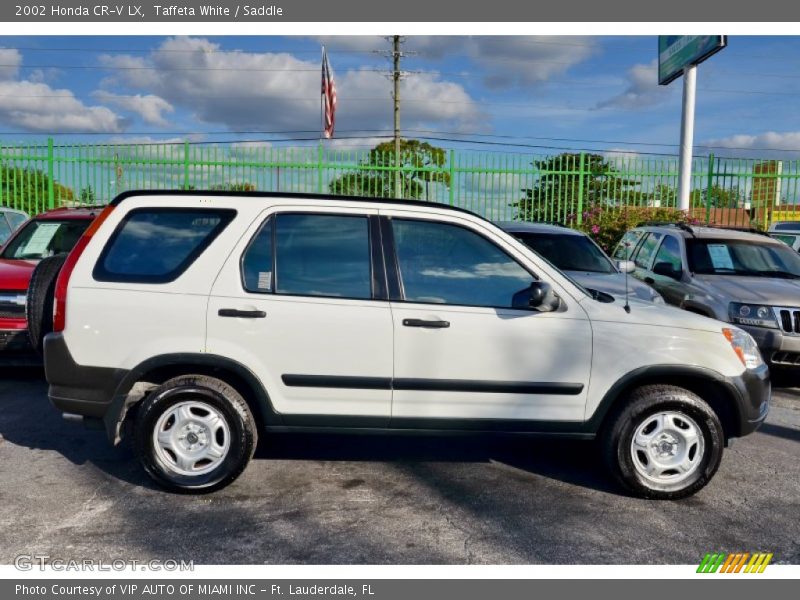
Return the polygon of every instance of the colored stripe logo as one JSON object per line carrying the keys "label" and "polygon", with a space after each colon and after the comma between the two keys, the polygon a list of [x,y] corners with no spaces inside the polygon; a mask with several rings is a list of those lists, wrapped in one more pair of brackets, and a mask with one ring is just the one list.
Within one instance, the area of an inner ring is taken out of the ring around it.
{"label": "colored stripe logo", "polygon": [[745,552],[732,554],[720,553],[707,553],[700,563],[697,569],[696,573],[747,573],[751,574],[758,573],[763,573],[767,566],[771,561],[773,557],[773,553],[749,553]]}

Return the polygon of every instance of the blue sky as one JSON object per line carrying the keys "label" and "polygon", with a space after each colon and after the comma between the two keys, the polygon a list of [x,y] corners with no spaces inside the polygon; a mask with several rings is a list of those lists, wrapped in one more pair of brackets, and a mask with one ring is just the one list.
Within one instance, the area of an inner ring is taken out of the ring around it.
{"label": "blue sky", "polygon": [[[0,142],[41,139],[50,134],[68,134],[61,139],[131,141],[190,139],[197,141],[314,137],[319,129],[319,44],[327,44],[339,94],[336,145],[369,145],[392,128],[389,61],[378,52],[390,49],[383,37],[155,37],[125,36],[2,37],[0,46]],[[650,36],[554,37],[480,37],[430,36],[406,38],[405,46],[402,123],[406,137],[440,136],[439,146],[460,146],[456,139],[533,146],[676,153],[679,139],[681,80],[663,88],[656,84],[656,37]],[[728,47],[699,67],[695,141],[697,155],[712,150],[719,155],[800,157],[800,37],[730,37]],[[485,150],[513,147],[482,145]],[[262,132],[292,132],[271,135]]]}

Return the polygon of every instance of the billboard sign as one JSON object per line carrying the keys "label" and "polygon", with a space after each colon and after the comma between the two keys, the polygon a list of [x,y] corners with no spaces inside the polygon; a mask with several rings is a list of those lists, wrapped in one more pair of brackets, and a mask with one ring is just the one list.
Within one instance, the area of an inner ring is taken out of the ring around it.
{"label": "billboard sign", "polygon": [[727,36],[659,36],[658,45],[659,85],[665,85],[677,78],[682,74],[684,67],[698,64],[723,48],[727,45]]}

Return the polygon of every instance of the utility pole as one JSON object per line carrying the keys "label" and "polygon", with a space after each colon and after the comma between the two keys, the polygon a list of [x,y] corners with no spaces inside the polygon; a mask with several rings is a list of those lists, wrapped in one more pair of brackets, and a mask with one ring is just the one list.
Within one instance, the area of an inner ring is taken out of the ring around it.
{"label": "utility pole", "polygon": [[393,104],[394,126],[394,151],[395,173],[395,198],[402,198],[403,192],[400,149],[400,77],[401,79],[400,64],[401,55],[400,48],[401,41],[399,35],[393,35],[393,73],[392,77],[393,81]]}
{"label": "utility pole", "polygon": [[683,211],[688,211],[690,206],[692,164],[694,127],[697,66],[693,64],[684,67],[683,81],[682,115],[680,145],[678,197],[678,208]]}

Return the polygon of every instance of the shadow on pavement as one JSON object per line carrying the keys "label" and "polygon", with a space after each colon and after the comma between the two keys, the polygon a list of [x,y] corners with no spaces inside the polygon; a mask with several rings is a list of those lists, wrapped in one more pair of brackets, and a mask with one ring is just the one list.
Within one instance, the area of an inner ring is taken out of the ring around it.
{"label": "shadow on pavement", "polygon": [[[455,435],[416,435],[370,434],[358,435],[297,433],[293,434],[262,434],[255,459],[311,460],[324,461],[376,461],[394,463],[442,462],[486,463],[493,462],[573,484],[610,492],[620,492],[606,474],[592,442],[537,439],[505,436]],[[127,443],[114,448],[109,444],[103,431],[89,430],[79,425],[65,422],[47,399],[41,369],[17,370],[0,370],[0,435],[9,442],[25,447],[58,452],[74,464],[91,463],[104,472],[132,484],[149,488],[156,487],[141,469]]]}
{"label": "shadow on pavement", "polygon": [[795,429],[776,424],[768,423],[763,423],[758,430],[758,432],[790,440],[800,442],[800,429]]}

